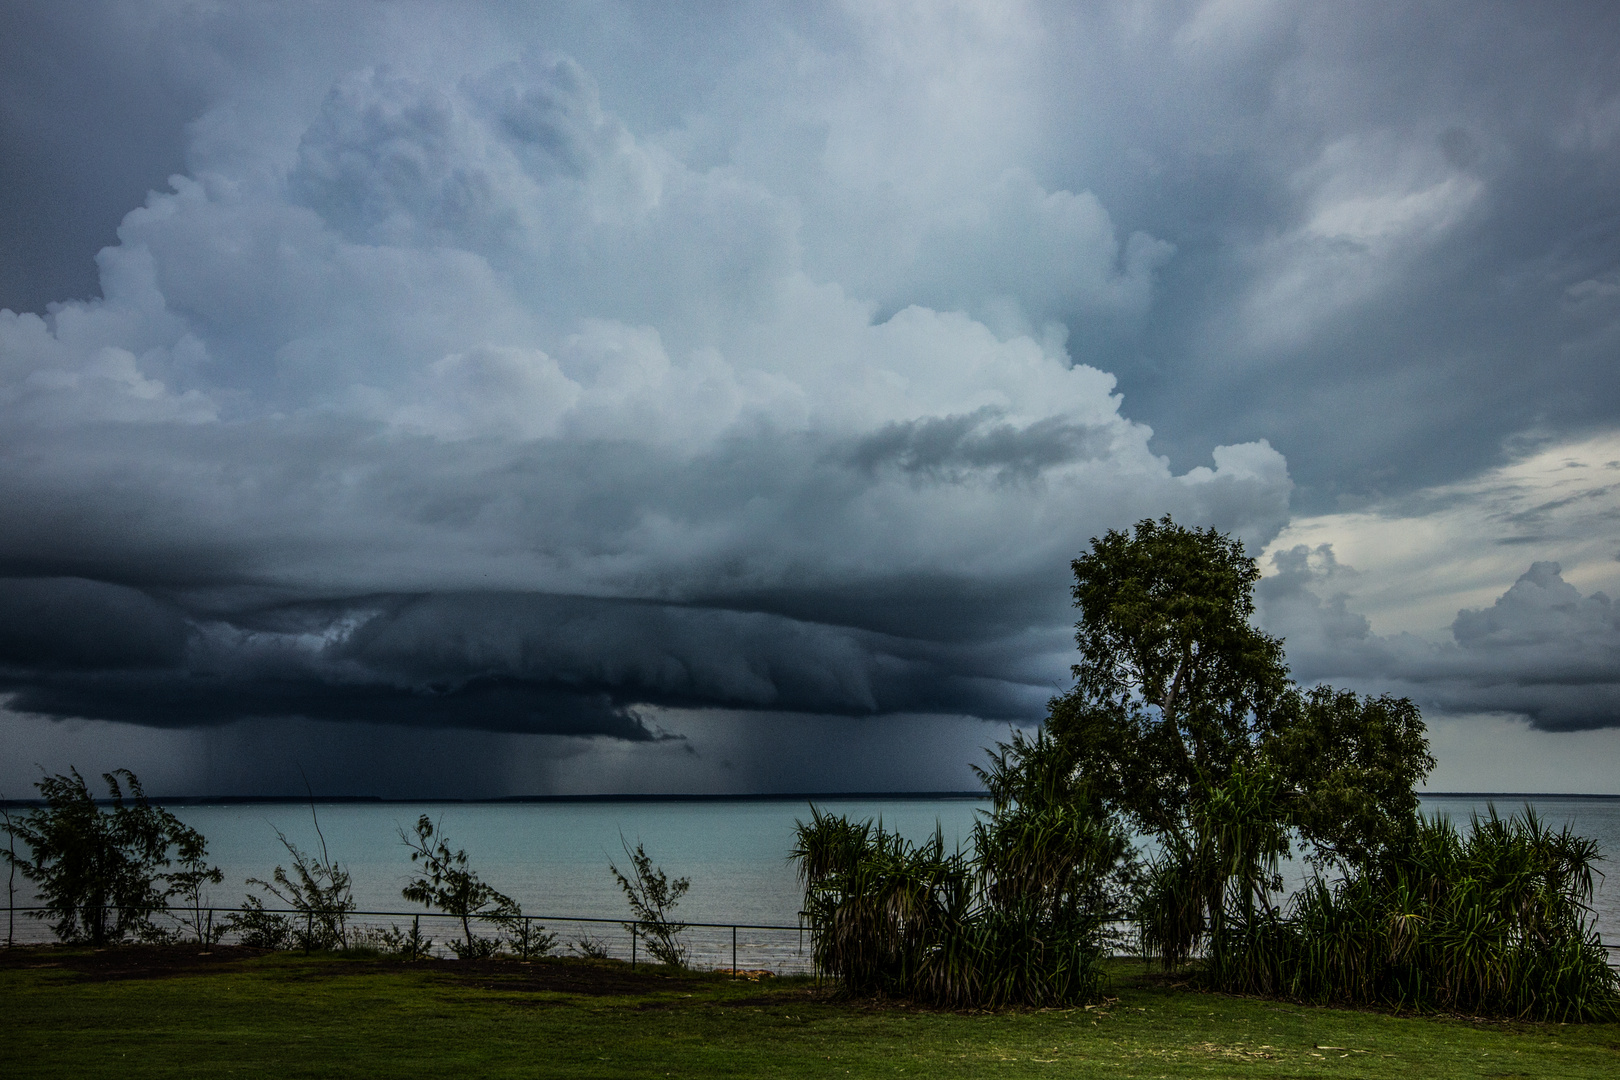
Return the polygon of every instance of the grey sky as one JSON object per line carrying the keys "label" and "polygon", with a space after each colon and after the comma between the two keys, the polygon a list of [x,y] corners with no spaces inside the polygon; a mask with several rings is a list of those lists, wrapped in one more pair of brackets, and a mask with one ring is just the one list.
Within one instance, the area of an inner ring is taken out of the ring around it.
{"label": "grey sky", "polygon": [[[222,5],[14,4],[0,20],[0,501],[0,678],[11,741],[0,790],[115,746],[176,788],[278,789],[311,758],[330,788],[482,794],[620,784],[667,790],[966,785],[968,760],[1007,723],[1032,723],[1068,676],[1067,562],[1096,532],[1162,514],[1237,532],[1269,567],[1262,618],[1289,638],[1298,676],[1412,694],[1447,732],[1532,739],[1544,763],[1620,725],[1620,622],[1605,593],[1620,587],[1620,55],[1620,23],[1607,5],[1241,3],[1074,5]],[[377,730],[444,749],[444,783],[363,762]]]}

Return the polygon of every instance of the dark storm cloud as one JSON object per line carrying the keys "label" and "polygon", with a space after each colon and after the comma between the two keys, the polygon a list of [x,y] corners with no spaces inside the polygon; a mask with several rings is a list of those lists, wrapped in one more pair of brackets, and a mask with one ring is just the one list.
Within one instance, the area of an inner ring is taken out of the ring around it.
{"label": "dark storm cloud", "polygon": [[328,682],[291,672],[261,678],[144,671],[140,672],[104,672],[80,677],[34,673],[16,681],[7,707],[14,712],[44,716],[110,720],[152,727],[199,727],[245,720],[322,720],[415,727],[556,735],[601,736],[639,742],[655,737],[632,710],[617,704],[606,694],[589,694],[509,679],[472,678],[452,688],[413,689]]}
{"label": "dark storm cloud", "polygon": [[[10,445],[41,460],[31,469],[0,471],[0,491],[19,508],[0,528],[12,573],[76,575],[94,566],[116,583],[61,576],[13,579],[0,588],[0,681],[15,711],[179,727],[281,717],[645,739],[637,708],[652,706],[856,716],[929,713],[1034,720],[1061,681],[1068,614],[1062,578],[1069,537],[1085,519],[977,571],[954,565],[984,542],[946,527],[943,563],[917,559],[918,548],[939,546],[937,509],[912,522],[908,499],[925,508],[941,495],[1013,510],[991,528],[998,541],[1039,526],[1044,503],[1085,440],[1065,425],[998,426],[982,414],[971,424],[913,425],[931,466],[885,478],[854,456],[873,441],[765,438],[723,442],[686,463],[629,443],[440,441],[349,423],[129,425],[55,432],[16,427]],[[1196,508],[1209,488],[1209,506],[1236,523],[1275,504],[1271,481],[1228,472],[1189,485],[1149,470],[1147,488]],[[606,596],[539,594],[497,585],[538,574],[612,591]],[[1121,482],[1086,488],[1122,508],[1149,506]],[[876,523],[850,523],[850,508],[875,497]],[[844,567],[826,559],[873,543],[881,542]],[[435,591],[371,592],[385,583]]]}
{"label": "dark storm cloud", "polygon": [[1487,609],[1460,611],[1451,628],[1461,654],[1469,659],[1457,665],[1435,664],[1406,675],[1415,682],[1441,682],[1459,703],[1478,710],[1492,708],[1525,713],[1538,726],[1556,731],[1620,726],[1620,617],[1609,597],[1600,592],[1585,596],[1561,578],[1559,563],[1538,561]]}
{"label": "dark storm cloud", "polygon": [[[1615,426],[1620,339],[1620,77],[1609,9],[1442,4],[1364,11],[1309,5],[717,6],[696,14],[662,5],[276,5],[106,2],[9,12],[0,75],[8,207],[0,222],[0,505],[0,675],[14,710],[175,726],[279,718],[652,739],[655,711],[717,709],[741,715],[1037,717],[1069,665],[1066,564],[1094,533],[1160,514],[1236,532],[1258,551],[1299,507],[1415,490],[1495,461],[1509,437]],[[1593,725],[1604,709],[1603,655],[1568,666],[1574,623],[1528,642],[1530,604],[1462,620],[1449,653],[1372,635],[1349,607],[1290,586],[1284,566],[1267,611],[1297,608],[1296,662],[1417,687],[1462,707],[1487,681],[1543,726]],[[1505,538],[1541,537],[1532,515]],[[94,255],[100,299],[82,286]]]}
{"label": "dark storm cloud", "polygon": [[74,578],[51,579],[0,579],[0,666],[57,670],[146,667],[173,664],[180,660],[186,639],[186,622],[179,611],[131,588]]}
{"label": "dark storm cloud", "polygon": [[1312,552],[1301,546],[1273,556],[1276,572],[1259,586],[1263,618],[1268,629],[1285,637],[1295,676],[1303,681],[1346,680],[1365,687],[1378,686],[1410,694],[1425,706],[1452,713],[1515,713],[1546,731],[1570,731],[1620,727],[1620,612],[1603,592],[1585,595],[1563,579],[1557,562],[1536,562],[1488,608],[1459,610],[1451,626],[1452,642],[1438,646],[1408,634],[1381,636],[1373,634],[1366,618],[1350,610],[1342,592],[1324,601],[1318,594],[1340,571],[1329,549]]}
{"label": "dark storm cloud", "polygon": [[361,625],[332,657],[337,664],[353,663],[434,684],[455,685],[472,670],[604,691],[625,700],[672,706],[716,706],[742,709],[848,715],[906,712],[940,712],[1026,718],[1041,702],[976,667],[971,649],[957,654],[916,638],[890,640],[846,628],[805,623],[770,614],[569,597],[460,595],[417,599]]}
{"label": "dark storm cloud", "polygon": [[932,712],[1029,720],[1044,703],[1043,687],[1020,684],[981,650],[791,620],[778,615],[563,596],[492,594],[364,597],[250,612],[238,619],[186,618],[130,589],[58,579],[0,582],[0,688],[15,691],[9,706],[16,711],[183,727],[253,718],[300,717],[552,734],[648,737],[632,706],[710,707],[833,715]]}

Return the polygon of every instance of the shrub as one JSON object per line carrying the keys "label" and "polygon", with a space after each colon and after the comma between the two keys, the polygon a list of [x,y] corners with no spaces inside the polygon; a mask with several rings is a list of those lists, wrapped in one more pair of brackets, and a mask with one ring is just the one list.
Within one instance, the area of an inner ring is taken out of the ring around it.
{"label": "shrub", "polygon": [[558,938],[558,933],[546,931],[544,926],[527,917],[519,915],[509,920],[506,934],[508,943],[520,959],[526,960],[532,957],[548,955],[555,948]]}
{"label": "shrub", "polygon": [[1492,806],[1464,835],[1446,820],[1417,818],[1407,843],[1330,885],[1318,877],[1295,898],[1285,915],[1269,914],[1231,924],[1212,940],[1207,975],[1214,985],[1233,990],[1343,1003],[1433,1007],[1482,1014],[1556,1020],[1604,1019],[1620,1015],[1620,982],[1592,925],[1590,909],[1597,845],[1566,828],[1555,833],[1530,810],[1502,819]]}
{"label": "shrub", "polygon": [[[286,920],[291,943],[307,951],[341,949],[347,946],[347,916],[357,906],[352,896],[350,875],[347,869],[331,860],[312,802],[311,812],[320,846],[319,857],[301,850],[277,828],[276,835],[288,854],[292,867],[291,874],[278,863],[269,880],[249,878],[246,884],[258,886],[294,911],[293,917]],[[247,905],[262,912],[263,904],[250,895]],[[268,944],[261,947],[278,948],[286,946]]]}
{"label": "shrub", "polygon": [[432,955],[433,939],[422,936],[420,928],[420,916],[413,918],[410,928],[404,930],[393,924],[386,928],[369,928],[357,931],[351,937],[352,946],[400,957],[410,962]]}
{"label": "shrub", "polygon": [[642,937],[648,950],[658,962],[673,967],[684,967],[687,950],[680,936],[687,925],[671,920],[670,914],[691,884],[686,877],[670,882],[661,868],[653,866],[641,843],[632,851],[621,836],[621,843],[629,860],[631,873],[628,877],[610,862],[610,870],[625,895],[636,921],[625,923],[625,929]]}
{"label": "shrub", "polygon": [[584,959],[599,960],[607,959],[609,955],[607,942],[600,938],[585,933],[569,943],[569,950],[575,955]]}
{"label": "shrub", "polygon": [[972,853],[946,852],[941,833],[918,845],[869,821],[859,822],[813,810],[811,823],[799,823],[794,853],[806,890],[804,913],[810,926],[815,967],[853,992],[916,998],[955,1006],[1050,1005],[1071,1003],[1097,994],[1101,983],[1100,960],[1112,938],[1110,925],[1120,912],[1131,867],[1125,835],[1087,795],[1064,748],[1043,733],[1030,740],[1019,734],[992,755],[991,768],[980,772],[996,803],[993,812],[975,826]]}
{"label": "shrub", "polygon": [[55,919],[51,928],[61,940],[102,945],[131,938],[154,939],[164,934],[150,918],[164,908],[167,897],[157,886],[164,878],[160,871],[171,863],[169,849],[178,845],[190,865],[201,866],[206,844],[202,837],[162,808],[150,805],[136,776],[126,768],[103,774],[112,804],[108,809],[99,808],[80,773],[71,768],[69,774],[43,777],[36,785],[47,804],[9,826],[10,833],[29,847],[30,857],[18,856],[14,850],[0,851],[0,856],[37,885],[45,904],[38,917]]}
{"label": "shrub", "polygon": [[250,895],[245,898],[243,909],[230,913],[222,922],[223,933],[235,935],[239,943],[245,946],[273,950],[291,949],[294,936],[292,921],[287,915],[266,910],[258,897]]}
{"label": "shrub", "polygon": [[482,881],[471,867],[465,849],[453,849],[428,816],[422,814],[411,835],[400,829],[399,836],[409,850],[412,863],[420,863],[427,873],[410,881],[401,892],[404,898],[458,917],[463,930],[463,939],[447,943],[459,959],[479,959],[495,954],[500,940],[474,934],[474,922],[488,921],[507,931],[523,957],[545,954],[555,942],[555,936],[522,916],[519,903]]}

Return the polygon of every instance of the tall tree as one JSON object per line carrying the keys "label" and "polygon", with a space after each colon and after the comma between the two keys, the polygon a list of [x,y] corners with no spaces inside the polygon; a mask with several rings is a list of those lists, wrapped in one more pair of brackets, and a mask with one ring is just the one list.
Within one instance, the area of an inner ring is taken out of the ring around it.
{"label": "tall tree", "polygon": [[1074,689],[1050,703],[1049,729],[1072,747],[1094,793],[1154,832],[1184,835],[1195,794],[1254,760],[1257,748],[1275,724],[1291,689],[1281,641],[1253,627],[1253,587],[1261,575],[1239,542],[1212,529],[1185,529],[1168,518],[1138,522],[1133,534],[1111,530],[1072,563],[1074,603],[1081,615],[1075,630],[1081,658],[1073,667]]}
{"label": "tall tree", "polygon": [[1186,529],[1167,518],[1140,521],[1131,532],[1110,531],[1073,562],[1078,658],[1073,689],[1050,702],[1049,729],[1072,756],[1092,795],[1156,838],[1161,854],[1149,869],[1138,918],[1146,938],[1172,963],[1228,920],[1271,908],[1267,895],[1281,886],[1277,868],[1297,834],[1318,863],[1362,864],[1412,831],[1417,800],[1412,790],[1433,765],[1417,708],[1405,698],[1369,698],[1323,686],[1302,692],[1290,679],[1281,640],[1254,627],[1253,589],[1261,574],[1239,541],[1211,529]]}

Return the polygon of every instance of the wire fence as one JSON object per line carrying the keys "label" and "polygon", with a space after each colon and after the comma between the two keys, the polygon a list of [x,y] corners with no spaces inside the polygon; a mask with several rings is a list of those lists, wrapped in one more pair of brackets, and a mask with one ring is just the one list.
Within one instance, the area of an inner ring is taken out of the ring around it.
{"label": "wire fence", "polygon": [[[397,952],[408,948],[426,957],[451,957],[468,932],[460,916],[436,911],[352,910],[343,912],[210,906],[161,908],[154,912],[159,941],[241,944],[242,930],[229,928],[231,915],[270,915],[286,919],[293,934],[305,942],[319,938],[319,924],[329,923],[340,927],[341,948]],[[473,916],[467,921],[473,935],[498,942],[500,954],[525,958],[544,955],[623,960],[635,966],[653,962],[643,930],[628,920],[603,917],[540,914],[498,920]],[[695,969],[724,971],[755,977],[764,971],[776,975],[812,973],[808,935],[804,926],[731,922],[680,922],[676,940],[685,953],[685,966]],[[58,940],[44,919],[44,907],[7,907],[4,911],[4,945],[38,945]],[[402,946],[402,940],[415,940],[416,946]]]}

